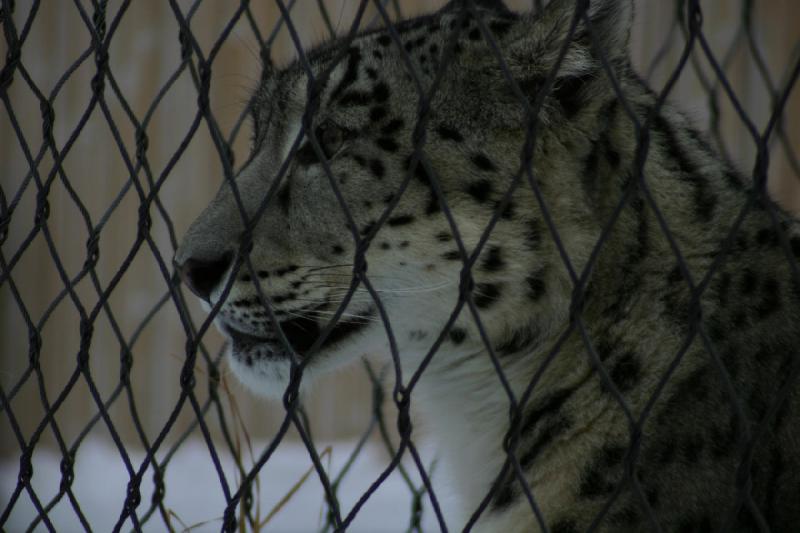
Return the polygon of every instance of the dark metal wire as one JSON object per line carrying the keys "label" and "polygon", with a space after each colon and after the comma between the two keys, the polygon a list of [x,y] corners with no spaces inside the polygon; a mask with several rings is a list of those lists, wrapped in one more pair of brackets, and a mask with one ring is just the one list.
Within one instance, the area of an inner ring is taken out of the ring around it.
{"label": "dark metal wire", "polygon": [[[790,265],[793,281],[800,287],[800,267],[766,190],[770,144],[778,142],[794,175],[800,180],[800,162],[785,131],[787,100],[800,75],[800,44],[780,84],[774,81],[754,34],[754,0],[743,0],[739,26],[720,62],[703,33],[703,11],[698,0],[677,0],[668,36],[650,62],[647,78],[664,62],[680,28],[686,41],[678,61],[644,123],[631,109],[602,48],[593,40],[594,50],[637,134],[632,179],[605,224],[585,266],[577,271],[567,252],[532,167],[540,112],[567,51],[569,36],[536,97],[530,102],[514,79],[500,49],[473,0],[463,0],[459,17],[473,17],[503,76],[524,111],[526,134],[518,168],[473,251],[468,252],[424,147],[432,102],[453,59],[462,24],[454,25],[430,88],[426,90],[408,54],[401,56],[417,92],[417,114],[410,165],[397,193],[368,233],[361,236],[314,131],[318,92],[359,31],[382,24],[400,51],[403,43],[393,21],[403,16],[398,0],[373,0],[374,14],[365,21],[369,0],[361,0],[338,55],[327,70],[314,76],[291,17],[296,1],[275,0],[282,17],[269,31],[261,30],[247,0],[241,0],[206,56],[192,31],[190,22],[204,0],[195,0],[185,11],[177,0],[168,0],[177,26],[181,60],[139,119],[124,95],[109,64],[109,48],[132,2],[125,0],[110,14],[107,0],[91,0],[91,13],[80,0],[73,1],[91,45],[65,70],[48,95],[38,87],[22,59],[22,52],[42,4],[37,0],[22,14],[13,0],[0,0],[0,19],[7,52],[0,76],[0,99],[28,168],[15,192],[0,187],[0,245],[7,240],[11,219],[27,215],[17,212],[22,198],[32,188],[36,196],[34,226],[9,256],[0,248],[0,288],[5,284],[25,324],[29,342],[26,367],[7,391],[0,384],[0,412],[6,417],[20,451],[18,480],[0,517],[1,530],[25,492],[38,513],[29,526],[58,530],[48,514],[66,497],[85,531],[92,526],[73,489],[75,459],[86,437],[101,423],[108,431],[130,479],[114,531],[130,528],[139,531],[159,515],[168,529],[174,531],[165,501],[168,487],[163,479],[173,456],[190,437],[200,433],[215,468],[225,500],[222,530],[235,532],[241,519],[255,529],[258,517],[253,514],[253,483],[291,427],[299,434],[325,493],[328,511],[322,530],[345,531],[370,497],[396,469],[412,496],[408,531],[420,531],[426,499],[442,531],[448,530],[431,478],[414,444],[410,411],[414,389],[463,309],[473,318],[509,403],[510,426],[504,440],[505,462],[494,483],[464,527],[470,531],[486,509],[502,481],[512,476],[519,484],[542,531],[549,529],[517,456],[523,411],[541,378],[568,339],[577,336],[586,349],[592,369],[624,413],[630,431],[623,478],[589,529],[596,529],[625,488],[631,488],[653,531],[661,530],[635,473],[642,431],[658,397],[693,342],[699,339],[720,375],[742,434],[742,459],[737,480],[737,504],[729,516],[728,528],[743,505],[763,531],[770,528],[750,493],[752,452],[800,377],[800,361],[793,359],[785,380],[762,420],[751,421],[701,318],[700,298],[727,257],[746,215],[758,204],[767,210]],[[306,139],[318,156],[346,220],[355,246],[351,283],[341,305],[310,351],[315,352],[329,334],[359,286],[368,292],[384,324],[391,349],[398,442],[393,441],[382,408],[387,393],[381,376],[366,364],[373,391],[371,419],[341,469],[333,477],[324,467],[297,395],[306,361],[297,359],[282,332],[278,332],[292,358],[291,381],[283,399],[286,414],[276,435],[249,469],[242,463],[220,394],[222,352],[211,356],[202,341],[236,276],[231,276],[219,302],[198,326],[191,320],[179,282],[169,263],[178,243],[171,216],[158,195],[200,127],[206,124],[223,168],[224,179],[239,207],[245,229],[233,269],[249,272],[270,318],[276,321],[271,302],[261,287],[249,254],[255,225],[271,203],[301,142]],[[622,213],[636,195],[651,209],[691,294],[689,333],[641,412],[635,416],[600,360],[582,311],[589,274]],[[687,65],[692,68],[708,94],[712,133],[724,154],[720,118],[721,98],[726,98],[758,149],[751,194],[706,273],[691,272],[644,176],[653,121]],[[513,393],[473,301],[471,270],[514,193],[521,187],[530,187],[573,286],[570,320],[520,395]],[[419,367],[410,377],[402,374],[391,324],[366,269],[365,254],[419,168],[424,170],[449,226],[463,265],[458,303]],[[239,135],[249,109],[243,111],[226,137],[210,108],[211,73],[220,50],[239,24],[247,25],[256,38],[263,62],[269,62],[270,50],[282,27],[288,32],[308,79],[308,99],[302,127],[266,196],[251,218],[246,214],[236,182],[232,145]],[[134,345],[159,312],[171,303],[178,312],[187,342],[178,398],[155,440],[148,437],[140,418],[131,380]],[[63,164],[94,112],[104,117],[129,177],[96,222],[73,186]],[[148,161],[148,130],[153,116],[182,74],[188,71],[197,93],[197,114],[165,168],[157,175]],[[127,340],[108,301],[143,248],[148,249],[167,287],[162,296]],[[69,301],[80,316],[80,340],[75,369],[53,399],[45,391],[45,375],[39,359],[45,325],[63,301]],[[16,284],[14,270],[37,237],[43,239],[63,286],[36,321]],[[48,198],[56,181],[64,188],[88,234],[84,267],[70,276],[50,231]],[[97,273],[100,235],[125,198],[134,193],[139,203],[138,236],[110,281],[104,284]],[[771,102],[771,118],[760,132],[724,74],[738,47],[744,46],[752,55]],[[52,134],[56,121],[53,105],[65,84],[92,57],[96,66],[89,103],[66,141],[60,147]],[[377,433],[392,460],[348,512],[340,508],[336,491],[371,437]],[[89,366],[95,324],[101,315],[108,321],[120,353],[120,380],[106,398],[101,395]],[[46,431],[51,432],[62,458],[60,489],[44,502],[31,485],[34,451]],[[70,445],[66,442],[55,416],[80,381],[88,387],[96,412]],[[9,89],[13,83],[22,84],[39,103],[42,119],[42,146],[32,147],[25,137]],[[46,414],[26,439],[13,408],[15,398],[29,381],[35,385]],[[125,397],[139,443],[147,452],[141,464],[135,465],[108,412]],[[151,234],[153,206],[166,228],[171,248],[165,255]],[[108,105],[113,100],[136,133],[133,147],[125,141]],[[592,32],[586,1],[577,0],[568,36],[582,23]],[[220,455],[233,456],[241,482],[233,486],[223,471]],[[209,397],[201,402],[195,392],[197,364],[203,364]],[[141,509],[141,485],[152,470],[154,495],[147,509]],[[316,2],[329,35],[339,31],[322,0]],[[90,305],[75,289],[87,279],[98,299]],[[195,415],[191,424],[179,434],[175,422],[186,407]],[[221,429],[222,442],[214,441],[208,424],[212,416]],[[402,459],[410,459],[423,485],[417,486]],[[39,170],[48,154],[54,162],[46,174]],[[700,67],[701,57],[712,67],[713,80]],[[534,10],[541,10],[543,1],[533,0]]]}

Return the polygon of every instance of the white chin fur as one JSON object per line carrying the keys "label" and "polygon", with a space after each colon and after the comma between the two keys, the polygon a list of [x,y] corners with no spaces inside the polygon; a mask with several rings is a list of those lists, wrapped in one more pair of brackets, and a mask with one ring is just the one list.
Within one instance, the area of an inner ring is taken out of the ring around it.
{"label": "white chin fur", "polygon": [[[280,400],[283,396],[289,383],[290,369],[290,363],[289,359],[259,360],[254,361],[252,366],[248,366],[232,353],[233,348],[229,346],[227,356],[228,365],[238,380],[255,394],[271,399]],[[304,375],[303,382],[307,381],[308,376]],[[301,387],[306,385],[302,382]]]}

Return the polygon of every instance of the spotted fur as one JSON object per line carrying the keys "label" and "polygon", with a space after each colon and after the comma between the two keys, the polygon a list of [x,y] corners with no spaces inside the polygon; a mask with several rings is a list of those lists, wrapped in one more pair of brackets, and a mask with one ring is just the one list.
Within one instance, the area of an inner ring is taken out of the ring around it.
{"label": "spotted fur", "polygon": [[[399,23],[395,32],[377,30],[323,44],[305,55],[319,84],[310,86],[303,60],[266,72],[252,102],[255,132],[252,158],[236,178],[239,201],[227,183],[190,229],[175,259],[190,286],[213,305],[223,301],[215,321],[232,339],[230,365],[241,380],[258,392],[279,396],[289,382],[289,356],[260,294],[268,300],[286,338],[306,365],[302,386],[311,387],[314,378],[367,353],[387,361],[394,341],[406,381],[434,345],[441,342],[412,395],[413,406],[425,418],[462,503],[459,528],[488,497],[475,531],[534,532],[540,524],[528,499],[532,496],[549,531],[656,531],[760,530],[791,531],[800,523],[800,398],[796,378],[800,365],[800,224],[759,193],[713,150],[673,106],[662,105],[631,68],[626,50],[633,9],[629,0],[592,0],[586,17],[574,23],[574,0],[553,0],[541,14],[513,14],[497,2],[483,0],[470,12],[453,3],[437,13]],[[253,217],[269,192],[268,206],[253,228],[251,249],[241,242],[244,226],[237,202]],[[356,288],[344,314],[317,351],[311,349],[352,286]],[[639,169],[637,125],[647,126],[645,162]],[[509,416],[510,399],[495,367],[496,361],[522,410]],[[233,270],[240,250],[249,251],[251,266]],[[365,270],[372,291],[352,276]],[[304,114],[310,101],[316,111],[308,121]],[[631,429],[644,416],[641,431]]]}

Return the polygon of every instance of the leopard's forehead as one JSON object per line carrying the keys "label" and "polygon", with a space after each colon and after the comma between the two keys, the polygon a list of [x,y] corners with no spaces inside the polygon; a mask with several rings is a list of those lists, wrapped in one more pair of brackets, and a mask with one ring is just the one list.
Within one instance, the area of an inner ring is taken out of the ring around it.
{"label": "leopard's forehead", "polygon": [[[351,85],[357,87],[360,81],[377,79],[379,75],[384,78],[402,78],[402,82],[410,82],[409,70],[413,68],[418,78],[429,76],[442,50],[443,38],[442,26],[452,17],[437,15],[420,17],[399,23],[391,29],[381,28],[361,32],[353,38],[340,37],[321,43],[276,72],[274,83],[279,92],[283,93],[292,109],[303,110],[307,106],[310,73],[324,104],[344,93]],[[349,106],[356,104],[359,97],[364,95],[352,94],[339,105]]]}
{"label": "leopard's forehead", "polygon": [[[461,127],[469,127],[500,116],[496,112],[486,117],[485,99],[497,88],[494,72],[498,69],[474,65],[476,56],[485,57],[485,45],[481,31],[473,15],[444,11],[400,22],[390,27],[364,31],[352,37],[340,37],[321,43],[283,67],[269,71],[256,91],[251,107],[257,123],[279,129],[282,133],[297,132],[305,117],[311,123],[321,123],[332,116],[339,125],[358,131],[381,122],[390,107],[396,115],[415,116],[421,102],[431,97],[429,109],[440,115],[453,114],[452,122],[465,122]],[[512,23],[518,16],[511,13],[481,10],[479,15],[496,40],[512,34]],[[519,109],[514,109],[510,115],[517,118]],[[458,101],[450,96],[460,92]],[[435,79],[439,90],[432,90]],[[472,52],[477,48],[482,48],[478,54]]]}

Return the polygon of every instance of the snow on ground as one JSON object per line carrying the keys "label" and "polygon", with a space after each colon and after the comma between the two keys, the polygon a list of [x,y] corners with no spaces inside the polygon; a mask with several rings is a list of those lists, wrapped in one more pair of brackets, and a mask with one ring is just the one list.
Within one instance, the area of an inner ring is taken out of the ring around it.
{"label": "snow on ground", "polygon": [[[220,482],[205,444],[198,440],[185,442],[167,468],[165,505],[188,526],[197,525],[193,532],[219,531],[225,502]],[[113,444],[98,440],[89,440],[82,444],[76,458],[73,490],[84,514],[94,531],[111,531],[121,513],[129,477],[119,454]],[[411,494],[402,478],[396,472],[386,480],[361,509],[348,531],[370,533],[405,531],[408,527],[411,507]],[[312,466],[307,451],[300,443],[283,442],[261,471],[261,514],[264,518]],[[268,532],[311,532],[320,530],[324,511],[322,486],[313,472],[287,503],[262,530]],[[342,483],[338,493],[344,516],[389,462],[379,445],[371,443],[366,446]],[[33,486],[42,503],[48,502],[57,491],[61,479],[60,454],[44,450],[35,452]],[[4,529],[10,533],[26,530],[37,512],[27,492],[23,490]],[[0,458],[0,513],[4,510],[16,486],[19,468],[18,457]],[[48,515],[59,533],[84,531],[69,501],[66,496]],[[331,444],[332,453],[322,459],[329,472],[338,473],[347,459],[355,443],[342,442]],[[153,490],[152,469],[145,474],[141,489],[142,500],[136,512],[143,514],[149,507]],[[439,531],[438,525],[427,497],[424,502],[423,531]],[[236,484],[235,468],[230,457],[221,452],[222,465],[229,485],[235,490]],[[144,531],[167,531],[161,516],[153,516],[144,527]],[[128,452],[136,469],[141,464],[144,454],[136,450]],[[257,443],[256,454],[265,449],[266,443]],[[413,465],[406,464],[410,473],[417,473]],[[183,528],[177,520],[172,522],[178,531]],[[414,476],[415,485],[420,486],[418,474]],[[132,529],[129,520],[122,531]],[[41,524],[35,531],[47,531]],[[321,454],[327,445],[318,445]]]}

